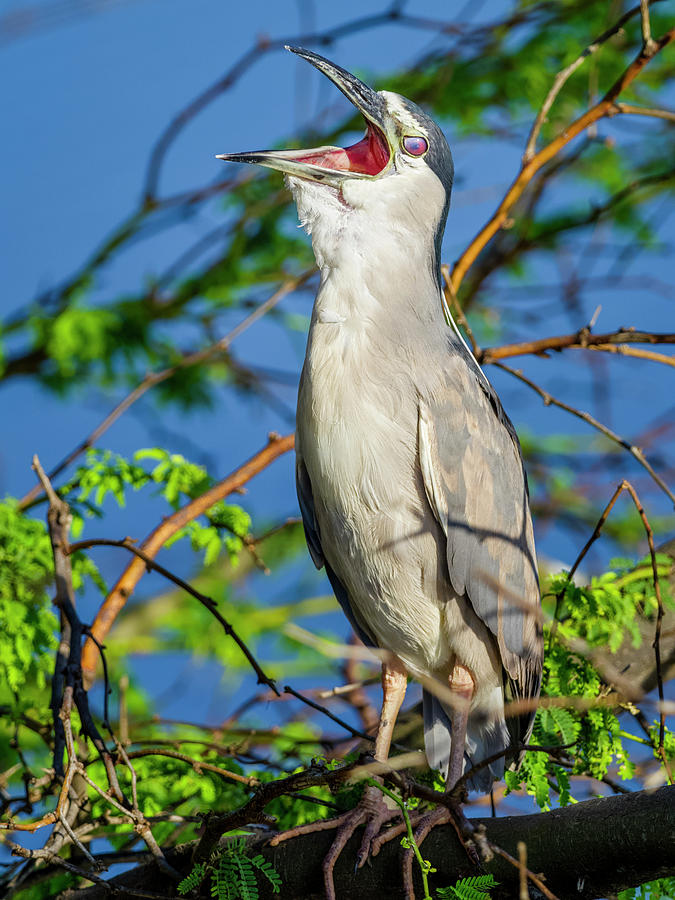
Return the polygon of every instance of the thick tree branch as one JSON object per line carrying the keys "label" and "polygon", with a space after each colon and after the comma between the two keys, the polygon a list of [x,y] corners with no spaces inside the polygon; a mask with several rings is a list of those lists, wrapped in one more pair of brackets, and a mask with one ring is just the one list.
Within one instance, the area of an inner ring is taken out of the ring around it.
{"label": "thick tree branch", "polygon": [[[472,824],[485,826],[487,839],[518,859],[518,841],[526,843],[529,870],[545,874],[547,887],[559,897],[592,900],[644,882],[675,873],[675,787],[663,787],[653,792],[638,792],[587,801],[547,813],[491,819],[471,819]],[[251,843],[251,853],[261,852],[282,875],[282,900],[310,900],[323,897],[321,862],[334,838],[330,832],[316,832],[270,849],[261,838]],[[357,834],[348,844],[335,869],[336,891],[341,900],[377,900],[402,897],[400,849],[393,840],[368,865],[354,874],[353,863],[361,836]],[[460,875],[477,874],[467,868],[467,858],[451,824],[434,829],[423,844],[424,855],[437,870],[432,882],[437,888],[453,884]],[[110,883],[119,888],[166,890],[166,896],[174,896],[174,887],[150,863],[117,877]],[[498,856],[485,866],[501,884],[492,895],[496,900],[511,900],[518,895],[519,870]],[[191,847],[185,847],[169,858],[172,864],[186,872],[190,870]],[[100,886],[64,895],[79,900],[96,900],[107,896]],[[267,886],[259,883],[261,899],[272,898]]]}

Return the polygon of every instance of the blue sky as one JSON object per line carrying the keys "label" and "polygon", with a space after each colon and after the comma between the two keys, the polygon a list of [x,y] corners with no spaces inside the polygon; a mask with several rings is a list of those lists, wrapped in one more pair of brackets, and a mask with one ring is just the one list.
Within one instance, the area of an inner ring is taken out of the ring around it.
{"label": "blue sky", "polygon": [[[139,200],[149,150],[168,120],[263,35],[293,37],[310,25],[322,28],[385,7],[373,0],[344,0],[339,4],[296,2],[228,3],[211,0],[129,0],[104,4],[100,12],[68,18],[60,25],[0,42],[1,114],[4,127],[0,184],[4,207],[2,249],[3,288],[0,309],[3,317],[30,302],[40,291],[69,275]],[[295,131],[325,104],[342,113],[348,107],[306,64],[280,51],[263,56],[238,84],[195,119],[172,147],[161,175],[161,194],[195,187],[217,176],[223,164],[214,159],[215,153],[266,147]],[[46,467],[52,465],[87,433],[119,398],[84,389],[63,400],[27,382],[15,380],[0,389],[0,414],[5,425],[0,451],[0,492],[19,496],[32,486],[31,456],[38,451]],[[104,438],[103,445],[124,453],[158,442],[209,456],[215,475],[225,474],[262,445],[269,430],[288,431],[290,423],[264,405],[245,403],[225,392],[216,411],[185,414],[163,409],[158,419],[147,405],[124,417]],[[452,262],[492,211],[517,170],[522,147],[493,140],[456,140],[449,130],[458,178],[444,246],[444,259]],[[552,291],[543,333],[531,334],[526,304],[505,306],[509,337],[524,338],[576,330],[589,320],[596,303],[603,303],[600,331],[632,324],[645,329],[672,330],[671,300],[653,294],[643,298],[609,291],[594,297],[577,322],[570,322]],[[672,373],[613,357],[604,368],[617,378],[611,407],[612,427],[630,435],[672,405]],[[144,242],[101,273],[100,296],[115,297],[154,272],[222,219],[221,207],[215,202],[195,219],[154,240]],[[407,65],[430,41],[430,35],[391,26],[340,40],[328,53],[345,67],[364,72],[383,73]],[[242,359],[299,372],[304,348],[303,335],[281,337],[278,327],[263,321],[245,334],[235,346]],[[585,426],[532,400],[527,390],[490,371],[516,424],[536,432],[588,433]],[[246,504],[264,517],[297,515],[290,456],[253,483]],[[588,367],[579,354],[570,368],[557,361],[523,360],[525,371],[570,401],[593,408]],[[104,532],[142,536],[157,522],[157,508],[139,502],[124,512],[112,511]],[[581,545],[555,531],[542,537],[539,551],[569,563]],[[408,11],[447,18],[466,4],[411,0]],[[493,1],[474,5],[473,17],[492,18],[508,4]],[[125,560],[121,553],[100,557],[105,575],[114,577]],[[673,280],[666,258],[649,259],[650,273]],[[50,3],[14,3],[9,11],[51,8]],[[287,308],[309,313],[307,297],[290,300]],[[167,562],[189,563],[177,548]],[[290,408],[295,400],[292,386],[281,397]],[[559,274],[552,268],[542,273],[552,284]],[[636,276],[648,266],[643,261],[634,268]],[[623,123],[616,133],[631,138]]]}

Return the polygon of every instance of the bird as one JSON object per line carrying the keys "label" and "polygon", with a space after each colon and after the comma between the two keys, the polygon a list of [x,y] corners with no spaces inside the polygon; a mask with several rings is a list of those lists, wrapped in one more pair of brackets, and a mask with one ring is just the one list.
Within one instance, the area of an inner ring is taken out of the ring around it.
{"label": "bird", "polygon": [[[383,702],[374,755],[381,763],[388,759],[394,725],[410,677],[422,683],[425,748],[429,765],[441,771],[450,790],[465,774],[468,788],[486,792],[508,765],[517,765],[532,729],[541,680],[543,652],[539,588],[527,479],[517,434],[496,393],[463,338],[447,307],[442,286],[441,248],[454,178],[453,156],[441,128],[417,104],[394,92],[376,91],[342,67],[308,49],[286,47],[328,77],[363,116],[366,135],[352,146],[220,154],[220,159],[264,166],[284,173],[303,227],[310,234],[320,278],[312,313],[298,396],[296,443],[296,485],[308,548],[315,566],[325,569],[338,601],[358,638],[381,654]],[[376,787],[370,786],[356,809],[333,821],[338,833],[323,867],[327,895],[334,898],[332,866],[358,824],[366,826],[357,862],[362,866],[380,828],[390,815]],[[511,701],[523,701],[520,713],[507,717],[505,709]]]}

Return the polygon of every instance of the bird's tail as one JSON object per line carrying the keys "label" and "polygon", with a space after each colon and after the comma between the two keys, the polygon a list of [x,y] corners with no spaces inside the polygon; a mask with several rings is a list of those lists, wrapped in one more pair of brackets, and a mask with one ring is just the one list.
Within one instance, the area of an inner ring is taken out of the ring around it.
{"label": "bird's tail", "polygon": [[[493,715],[489,717],[474,712],[468,720],[464,754],[463,773],[493,754],[506,750],[511,745],[511,738],[503,715]],[[430,767],[440,769],[447,779],[451,746],[451,721],[452,711],[435,696],[425,689],[423,695],[423,711],[426,754]],[[489,792],[493,782],[503,777],[505,766],[505,756],[476,772],[467,782],[467,789],[485,793]],[[503,700],[500,693],[499,705],[503,710]]]}

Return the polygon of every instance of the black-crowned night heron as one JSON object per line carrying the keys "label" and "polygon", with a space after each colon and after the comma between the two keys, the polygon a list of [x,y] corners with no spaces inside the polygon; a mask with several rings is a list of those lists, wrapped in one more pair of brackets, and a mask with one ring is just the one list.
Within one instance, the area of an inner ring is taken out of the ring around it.
{"label": "black-crowned night heron", "polygon": [[[364,115],[367,135],[353,146],[227,154],[222,159],[263,165],[286,173],[302,224],[311,235],[321,280],[312,315],[297,409],[297,488],[309,550],[317,568],[324,565],[341,607],[364,643],[389,652],[383,663],[383,707],[375,748],[375,759],[386,761],[408,673],[422,682],[426,749],[430,765],[444,771],[449,787],[478,762],[509,748],[507,763],[518,760],[518,745],[531,734],[534,710],[506,719],[505,702],[538,696],[542,664],[539,594],[527,485],[517,436],[494,391],[462,339],[443,299],[439,255],[453,181],[453,159],[442,131],[417,105],[394,93],[376,92],[339,66],[305,49],[289,48],[325,74]],[[358,808],[332,823],[340,829],[324,866],[328,896],[333,896],[332,866],[357,824],[367,823],[358,863],[365,861],[373,838],[387,817],[379,791],[371,786]],[[475,774],[468,786],[485,791],[504,770],[504,755]]]}

